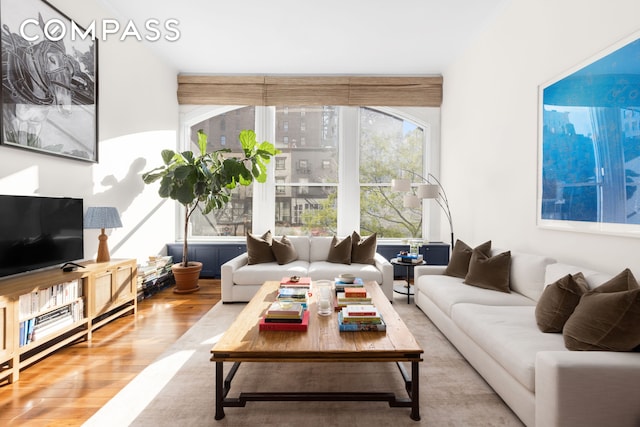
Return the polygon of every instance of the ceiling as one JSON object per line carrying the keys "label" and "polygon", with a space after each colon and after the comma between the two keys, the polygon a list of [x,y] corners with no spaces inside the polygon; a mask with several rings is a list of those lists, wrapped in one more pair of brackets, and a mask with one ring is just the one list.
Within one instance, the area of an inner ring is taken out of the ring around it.
{"label": "ceiling", "polygon": [[[179,40],[172,42],[164,40],[148,42],[149,47],[180,73],[216,74],[323,75],[422,75],[442,74],[447,66],[470,44],[474,36],[483,30],[510,0],[326,0],[320,1],[278,0],[181,0],[99,0],[113,18],[117,18],[123,26],[131,19],[144,37],[144,24],[151,17],[163,23],[170,19],[178,19]],[[163,31],[163,37],[172,35],[167,31]]]}

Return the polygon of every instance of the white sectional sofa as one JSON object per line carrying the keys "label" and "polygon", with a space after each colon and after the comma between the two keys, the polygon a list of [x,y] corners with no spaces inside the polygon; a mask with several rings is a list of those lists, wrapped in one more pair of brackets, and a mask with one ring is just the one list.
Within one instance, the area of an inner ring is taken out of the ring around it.
{"label": "white sectional sofa", "polygon": [[[546,257],[530,254],[512,252],[510,270],[510,294],[463,284],[464,279],[443,275],[446,266],[419,266],[415,268],[416,295],[415,303],[431,320],[527,426],[547,427],[608,426],[625,427],[640,426],[640,352],[570,351],[565,346],[562,333],[542,333],[536,323],[535,308],[545,286],[568,274],[583,273],[591,289],[595,288],[613,276],[561,263]],[[492,255],[501,252],[493,249]]]}
{"label": "white sectional sofa", "polygon": [[313,280],[332,280],[342,273],[351,273],[367,281],[374,280],[380,284],[385,294],[391,301],[393,297],[393,266],[381,254],[375,253],[374,264],[366,264],[354,263],[350,264],[336,263],[326,261],[332,241],[332,237],[304,236],[289,236],[288,238],[294,246],[298,255],[298,259],[283,265],[273,262],[254,264],[248,265],[248,256],[246,252],[230,260],[221,266],[221,277],[222,299],[224,303],[249,301],[265,281],[274,280],[279,280],[287,276],[309,276]]}

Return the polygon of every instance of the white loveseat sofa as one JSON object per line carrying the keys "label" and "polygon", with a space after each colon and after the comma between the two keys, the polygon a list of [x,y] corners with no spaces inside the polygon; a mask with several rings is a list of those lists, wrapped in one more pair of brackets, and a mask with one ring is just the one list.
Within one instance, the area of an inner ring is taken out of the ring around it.
{"label": "white loveseat sofa", "polygon": [[222,299],[223,303],[238,302],[245,302],[249,301],[265,281],[275,280],[279,281],[284,277],[296,275],[309,277],[313,280],[332,280],[342,273],[350,273],[367,281],[375,281],[380,284],[384,293],[391,301],[393,297],[393,266],[381,254],[375,253],[374,264],[366,264],[354,263],[350,264],[334,263],[326,261],[329,253],[332,237],[318,236],[287,236],[294,246],[299,259],[283,265],[273,262],[254,264],[248,265],[248,256],[246,252],[228,261],[221,266],[221,277]]}
{"label": "white loveseat sofa", "polygon": [[[415,303],[429,318],[527,426],[549,427],[598,426],[640,426],[640,352],[570,351],[565,347],[562,333],[542,333],[536,323],[535,308],[545,286],[568,274],[582,272],[592,290],[613,276],[570,265],[558,263],[547,257],[530,254],[512,252],[510,270],[510,294],[463,284],[464,279],[443,275],[446,266],[419,266],[415,268],[416,295]],[[493,249],[492,255],[501,252]]]}

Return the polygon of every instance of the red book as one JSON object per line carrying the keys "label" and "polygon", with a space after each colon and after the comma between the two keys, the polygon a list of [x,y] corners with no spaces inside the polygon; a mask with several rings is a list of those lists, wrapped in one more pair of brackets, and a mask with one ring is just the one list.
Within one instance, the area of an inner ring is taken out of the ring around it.
{"label": "red book", "polygon": [[309,310],[305,310],[302,321],[301,323],[272,322],[265,322],[264,317],[260,319],[259,326],[259,331],[307,331],[308,327],[309,315]]}
{"label": "red book", "polygon": [[349,298],[366,297],[367,297],[367,292],[365,288],[359,287],[345,287],[344,291],[345,295],[345,297]]}

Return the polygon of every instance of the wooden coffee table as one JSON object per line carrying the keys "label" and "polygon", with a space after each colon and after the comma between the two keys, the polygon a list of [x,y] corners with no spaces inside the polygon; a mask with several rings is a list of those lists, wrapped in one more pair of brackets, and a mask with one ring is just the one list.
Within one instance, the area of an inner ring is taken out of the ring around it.
{"label": "wooden coffee table", "polygon": [[[423,351],[376,282],[364,283],[387,326],[386,332],[339,332],[337,312],[327,317],[317,315],[315,299],[310,297],[310,320],[307,332],[258,331],[258,322],[276,296],[280,282],[270,281],[264,284],[213,348],[211,360],[216,363],[216,421],[225,417],[224,407],[244,407],[247,401],[386,401],[392,407],[411,407],[410,417],[414,420],[420,420],[419,407],[419,364],[422,360]],[[242,362],[332,362],[349,362],[353,363],[374,362],[395,362],[404,380],[408,398],[399,398],[392,392],[298,392],[241,392],[237,398],[227,398],[232,381]],[[225,379],[223,367],[225,362],[234,362]],[[411,371],[409,375],[401,362],[411,362]]]}

